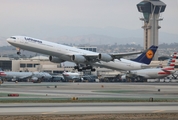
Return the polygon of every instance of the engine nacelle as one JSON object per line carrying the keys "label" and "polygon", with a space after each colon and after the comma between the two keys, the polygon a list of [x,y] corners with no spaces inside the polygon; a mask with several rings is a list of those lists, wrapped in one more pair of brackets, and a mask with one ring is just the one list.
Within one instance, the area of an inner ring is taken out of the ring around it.
{"label": "engine nacelle", "polygon": [[33,81],[37,81],[39,79],[36,77],[32,77],[31,80]]}
{"label": "engine nacelle", "polygon": [[13,80],[13,82],[17,80],[16,76],[13,76],[11,80],[12,82]]}
{"label": "engine nacelle", "polygon": [[113,59],[111,55],[104,53],[100,53],[99,55],[99,59],[106,62],[112,61]]}
{"label": "engine nacelle", "polygon": [[86,58],[84,56],[80,55],[73,55],[71,58],[71,60],[78,63],[82,63],[86,61]]}
{"label": "engine nacelle", "polygon": [[50,62],[57,63],[65,62],[65,60],[63,60],[57,57],[49,56],[49,58]]}

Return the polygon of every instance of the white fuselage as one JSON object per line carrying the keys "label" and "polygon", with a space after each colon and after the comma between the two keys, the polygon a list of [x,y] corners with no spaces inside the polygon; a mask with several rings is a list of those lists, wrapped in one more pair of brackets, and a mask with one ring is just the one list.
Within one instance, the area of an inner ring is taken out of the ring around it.
{"label": "white fuselage", "polygon": [[68,46],[66,45],[58,44],[56,43],[43,40],[41,40],[33,38],[33,40],[25,40],[24,37],[20,36],[21,37],[16,37],[16,39],[11,39],[11,43],[9,43],[16,47],[22,49],[26,50],[40,53],[44,54],[58,57],[67,61],[71,61],[71,55],[87,55],[85,54],[90,55],[98,55],[99,53],[89,51],[80,49],[78,49],[75,47]]}
{"label": "white fuselage", "polygon": [[80,79],[80,77],[81,77],[79,73],[65,72],[62,74],[66,81],[67,80]]}
{"label": "white fuselage", "polygon": [[32,76],[32,72],[4,72],[0,74],[0,77],[7,78],[20,79],[24,79],[22,78]]}
{"label": "white fuselage", "polygon": [[42,72],[0,72],[0,77],[2,78],[13,79],[11,80],[23,79],[27,78],[36,79],[43,78],[41,77],[48,79],[53,77],[48,73]]}
{"label": "white fuselage", "polygon": [[120,60],[116,59],[113,60],[115,61],[105,62],[101,61],[99,62],[93,63],[94,66],[98,66],[107,68],[117,70],[125,70],[123,71],[137,70],[145,68],[149,67],[148,66],[148,65],[140,63],[125,59],[121,58]]}
{"label": "white fuselage", "polygon": [[163,78],[170,75],[171,74],[173,74],[171,72],[167,72],[162,70],[162,68],[147,68],[149,69],[137,70],[130,71],[132,75],[133,74],[139,76],[141,76],[147,79],[150,79]]}
{"label": "white fuselage", "polygon": [[[74,62],[71,60],[71,56],[74,55],[82,55],[93,56],[97,56],[100,54],[98,53],[80,49],[73,47],[68,46],[59,44],[53,42],[49,42],[44,40],[41,40],[33,38],[29,39],[25,39],[24,36],[19,36],[15,38],[17,39],[7,39],[8,42],[12,45],[18,48],[26,50],[40,53],[48,55],[57,57],[66,61],[69,61]],[[112,60],[114,61],[106,62],[102,61],[98,62],[90,62],[86,64],[91,64],[91,65],[103,67],[116,70],[136,70],[144,68],[148,66],[148,65],[136,62],[129,60],[123,59],[121,58],[120,60],[116,59]]]}
{"label": "white fuselage", "polygon": [[32,75],[32,79],[35,78],[39,79],[40,78],[49,79],[53,77],[48,73],[46,72],[33,72]]}

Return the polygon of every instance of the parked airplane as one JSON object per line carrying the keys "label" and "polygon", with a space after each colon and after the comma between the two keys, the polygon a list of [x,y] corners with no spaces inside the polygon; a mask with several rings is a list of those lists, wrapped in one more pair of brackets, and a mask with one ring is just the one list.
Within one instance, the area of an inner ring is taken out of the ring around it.
{"label": "parked airplane", "polygon": [[48,79],[53,77],[48,73],[44,72],[10,72],[0,71],[0,75],[1,79],[5,78],[6,79],[11,79],[12,81],[16,81],[24,79],[29,78],[33,81],[38,81],[39,82],[44,79]]}
{"label": "parked airplane", "polygon": [[79,73],[68,72],[64,71],[62,74],[65,80],[67,81],[71,80],[80,81],[81,77]]}
{"label": "parked airplane", "polygon": [[174,53],[174,54],[170,59],[168,62],[168,65],[167,66],[162,68],[162,67],[153,68],[149,68],[140,70],[137,70],[129,71],[129,73],[122,75],[121,79],[132,78],[137,79],[135,80],[139,81],[143,79],[145,80],[150,79],[157,79],[164,78],[174,73],[175,71],[174,69],[176,57],[176,53]]}
{"label": "parked airplane", "polygon": [[96,70],[92,67],[93,63],[100,62],[101,60],[104,64],[105,63],[118,59],[123,58],[121,57],[125,56],[142,53],[142,51],[126,53],[110,53],[112,54],[102,53],[92,52],[90,51],[77,48],[60,44],[43,40],[38,39],[29,37],[21,36],[13,36],[9,38],[8,37],[7,42],[10,44],[16,47],[17,49],[17,54],[20,54],[20,49],[22,49],[40,53],[44,54],[49,55],[49,59],[51,62],[60,63],[66,61],[71,61],[76,63],[75,69],[78,69],[79,71],[79,64],[82,63],[86,65],[84,69],[91,69],[91,71],[95,71]]}
{"label": "parked airplane", "polygon": [[31,81],[32,79],[35,83],[36,80],[36,82],[40,82],[44,80],[45,79],[51,79],[52,77],[49,73],[45,72],[32,72]]}
{"label": "parked airplane", "polygon": [[99,78],[98,80],[97,76],[93,75],[79,75],[81,74],[77,72],[73,73],[75,72],[65,72],[61,74],[64,76],[64,77],[66,81],[70,81],[71,80],[77,82],[87,82],[85,81],[90,82],[99,82]]}

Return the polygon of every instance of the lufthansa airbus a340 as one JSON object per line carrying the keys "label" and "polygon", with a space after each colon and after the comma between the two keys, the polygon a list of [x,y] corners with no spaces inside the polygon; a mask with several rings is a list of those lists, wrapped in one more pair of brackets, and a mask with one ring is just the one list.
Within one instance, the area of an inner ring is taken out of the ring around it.
{"label": "lufthansa airbus a340", "polygon": [[[51,62],[60,63],[65,61],[69,61],[74,62],[78,65],[74,67],[79,71],[87,69],[91,69],[91,71],[95,71],[96,70],[92,67],[95,66],[99,66],[117,70],[136,70],[141,69],[148,65],[151,61],[158,47],[156,46],[152,46],[147,50],[143,52],[143,51],[132,52],[126,53],[99,53],[81,49],[74,47],[69,46],[56,43],[38,39],[30,37],[22,36],[13,36],[7,39],[8,43],[17,48],[17,54],[20,54],[21,49],[30,51],[44,54],[49,55],[49,59]],[[131,55],[136,54],[140,54],[138,53],[142,53],[139,57],[134,60],[127,60],[122,58],[122,57]],[[85,66],[81,68],[78,64],[85,64]]]}

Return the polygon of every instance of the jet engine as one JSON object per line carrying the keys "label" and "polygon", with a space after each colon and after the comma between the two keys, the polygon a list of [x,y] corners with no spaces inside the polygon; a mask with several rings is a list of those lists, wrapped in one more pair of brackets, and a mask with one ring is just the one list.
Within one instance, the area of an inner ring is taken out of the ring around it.
{"label": "jet engine", "polygon": [[32,77],[31,80],[33,81],[37,81],[39,79],[36,77]]}
{"label": "jet engine", "polygon": [[99,57],[100,60],[107,62],[114,60],[113,59],[111,55],[104,53],[100,53],[98,57]]}
{"label": "jet engine", "polygon": [[49,60],[54,63],[58,63],[65,62],[65,60],[63,60],[57,57],[49,56]]}
{"label": "jet engine", "polygon": [[79,63],[82,63],[86,61],[86,58],[84,56],[80,55],[74,55],[71,57],[72,61]]}
{"label": "jet engine", "polygon": [[17,80],[16,76],[13,76],[11,80],[12,82],[13,80],[13,82]]}

